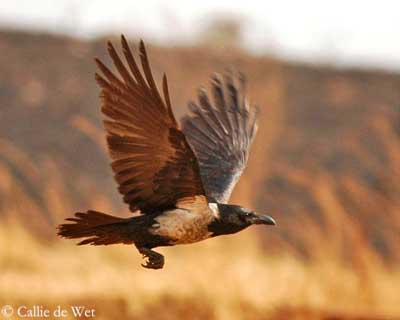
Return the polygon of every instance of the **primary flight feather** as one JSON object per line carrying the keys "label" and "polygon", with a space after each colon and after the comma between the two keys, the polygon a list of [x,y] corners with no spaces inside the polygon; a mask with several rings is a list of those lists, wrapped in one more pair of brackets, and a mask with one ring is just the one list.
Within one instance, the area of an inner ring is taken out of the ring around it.
{"label": "primary flight feather", "polygon": [[112,44],[108,41],[108,52],[120,77],[118,77],[97,58],[96,62],[102,74],[96,73],[95,78],[101,89],[101,110],[105,117],[104,121],[111,164],[120,193],[132,212],[140,211],[140,215],[129,218],[120,218],[90,210],[85,213],[76,213],[74,217],[65,219],[72,222],[58,226],[58,235],[67,238],[82,238],[81,244],[104,245],[120,243],[134,244],[146,260],[144,267],[158,269],[164,266],[164,257],[152,249],[156,247],[192,243],[219,235],[235,233],[253,224],[275,225],[275,221],[269,216],[261,215],[240,206],[227,204],[231,193],[246,165],[250,147],[257,130],[257,113],[255,108],[249,106],[245,96],[245,82],[242,76],[234,77],[230,72],[222,79],[217,74],[212,77],[212,100],[203,88],[198,91],[198,103],[188,102],[191,115],[183,118],[180,129],[172,110],[166,75],[162,81],[163,96],[159,93],[153,77],[143,40],[139,45],[140,70],[124,36],[121,40],[123,52],[128,68],[124,64]]}

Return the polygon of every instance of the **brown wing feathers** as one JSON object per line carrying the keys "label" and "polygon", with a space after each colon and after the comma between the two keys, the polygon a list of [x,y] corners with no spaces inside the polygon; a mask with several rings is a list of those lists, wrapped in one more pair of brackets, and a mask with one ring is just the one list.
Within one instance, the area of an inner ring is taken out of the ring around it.
{"label": "brown wing feathers", "polygon": [[179,199],[204,194],[199,172],[197,161],[184,136],[178,127],[172,111],[166,76],[163,77],[163,89],[164,101],[160,96],[153,77],[144,45],[141,40],[139,47],[139,54],[144,77],[141,73],[125,38],[121,36],[123,54],[127,62],[129,71],[125,66],[111,43],[108,43],[108,52],[122,80],[114,75],[99,59],[95,60],[104,77],[96,73],[96,79],[101,88],[102,111],[106,118],[104,122],[110,154],[113,161],[112,168],[115,174],[115,178],[119,185],[119,190],[124,196],[124,201],[128,203],[132,211],[140,209],[144,213],[148,213],[174,206]]}

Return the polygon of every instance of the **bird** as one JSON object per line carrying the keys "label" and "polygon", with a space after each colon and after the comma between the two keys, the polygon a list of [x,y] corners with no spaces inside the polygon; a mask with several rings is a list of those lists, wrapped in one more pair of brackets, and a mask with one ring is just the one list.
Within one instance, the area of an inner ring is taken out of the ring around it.
{"label": "bird", "polygon": [[94,59],[100,72],[95,72],[95,79],[100,88],[101,109],[111,163],[111,167],[120,192],[133,215],[127,219],[92,210],[77,213],[56,228],[59,236],[69,239],[81,239],[78,245],[100,245],[123,244],[135,245],[144,260],[143,267],[151,269],[162,269],[166,258],[152,249],[160,247],[189,244],[222,235],[234,234],[252,225],[277,225],[270,215],[263,215],[242,206],[228,203],[233,189],[247,164],[250,148],[257,131],[258,108],[249,104],[246,95],[246,80],[241,73],[212,74],[210,93],[202,86],[198,91],[197,102],[188,101],[189,113],[178,123],[173,112],[166,74],[162,77],[162,97],[154,80],[143,39],[139,43],[140,68],[125,37],[121,34],[121,45],[125,63],[109,40],[106,48],[117,72],[111,71],[99,58]]}

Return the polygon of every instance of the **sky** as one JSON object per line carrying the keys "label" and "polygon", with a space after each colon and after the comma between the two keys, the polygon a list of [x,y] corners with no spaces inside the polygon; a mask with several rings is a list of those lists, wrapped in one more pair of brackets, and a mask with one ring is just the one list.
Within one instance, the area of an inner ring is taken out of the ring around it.
{"label": "sky", "polygon": [[216,16],[233,17],[242,21],[242,46],[256,54],[273,54],[287,59],[334,64],[340,66],[372,67],[400,71],[400,1],[392,0],[369,1],[347,0],[326,1],[316,0],[245,1],[205,0],[200,1],[166,0],[22,0],[8,1],[2,0],[0,4],[0,28],[7,28],[42,31],[65,34],[78,37],[89,38],[112,33],[133,35],[162,44],[189,44],[193,42],[211,19]]}

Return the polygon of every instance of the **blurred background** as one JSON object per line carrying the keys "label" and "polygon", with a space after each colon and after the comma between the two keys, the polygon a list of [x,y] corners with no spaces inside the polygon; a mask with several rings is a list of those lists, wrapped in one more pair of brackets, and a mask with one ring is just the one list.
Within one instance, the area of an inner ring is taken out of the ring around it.
{"label": "blurred background", "polygon": [[[400,319],[400,72],[400,8],[397,1],[337,1],[328,3],[315,0],[267,2],[253,1],[133,1],[17,0],[0,3],[0,306],[40,305],[50,308],[80,305],[96,309],[97,319]],[[106,152],[99,108],[98,90],[94,80],[94,56],[107,62],[105,43],[109,38],[118,47],[121,32],[126,35],[135,48],[140,38],[145,40],[155,76],[159,81],[163,72],[167,72],[175,114],[179,117],[187,113],[186,101],[194,98],[199,85],[208,86],[209,76],[233,66],[247,75],[250,101],[261,108],[259,132],[253,145],[248,166],[230,201],[274,216],[279,224],[274,228],[251,228],[241,233],[188,246],[160,249],[167,259],[163,271],[149,271],[140,267],[141,258],[133,246],[75,247],[73,241],[57,239],[54,227],[75,212],[89,208],[122,216],[130,215],[116,190]]]}

